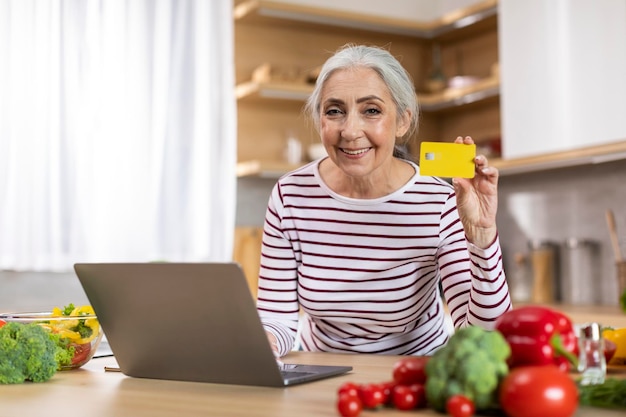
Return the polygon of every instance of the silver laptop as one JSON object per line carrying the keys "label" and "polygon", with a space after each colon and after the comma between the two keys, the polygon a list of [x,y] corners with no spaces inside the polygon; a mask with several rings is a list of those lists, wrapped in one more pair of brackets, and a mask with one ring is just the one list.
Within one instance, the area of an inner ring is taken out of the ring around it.
{"label": "silver laptop", "polygon": [[312,381],[349,372],[352,368],[348,366],[298,365],[279,365],[275,359],[261,322],[243,271],[238,263],[78,263],[73,267],[88,298],[98,317],[121,372],[132,377],[246,385],[279,387]]}

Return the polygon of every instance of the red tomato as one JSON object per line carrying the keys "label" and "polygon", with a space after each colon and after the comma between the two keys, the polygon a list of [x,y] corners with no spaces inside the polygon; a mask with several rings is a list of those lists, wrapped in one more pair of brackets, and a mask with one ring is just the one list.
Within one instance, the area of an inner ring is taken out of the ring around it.
{"label": "red tomato", "polygon": [[72,365],[81,365],[87,362],[91,349],[90,342],[85,344],[73,344],[75,350],[74,355],[71,362]]}
{"label": "red tomato", "polygon": [[5,321],[0,319],[0,328],[4,326],[6,323]]}
{"label": "red tomato", "polygon": [[342,393],[346,393],[353,396],[359,396],[359,391],[360,385],[353,382],[345,382],[339,387],[338,391],[338,395],[341,395]]}
{"label": "red tomato", "polygon": [[363,408],[362,402],[358,396],[354,396],[346,393],[341,393],[343,394],[339,394],[337,402],[337,409],[339,413],[342,417],[357,417],[361,412]]}
{"label": "red tomato", "polygon": [[416,407],[418,401],[416,393],[412,390],[410,386],[404,385],[396,385],[393,390],[392,395],[392,403],[397,409],[402,410],[410,410]]}
{"label": "red tomato", "polygon": [[384,405],[386,400],[382,384],[367,383],[360,386],[359,393],[360,398],[364,408],[375,408]]}
{"label": "red tomato", "polygon": [[394,381],[389,381],[381,384],[383,389],[384,397],[385,397],[384,404],[388,405],[392,404],[392,395],[394,387],[398,384]]}
{"label": "red tomato", "polygon": [[453,417],[469,417],[473,415],[475,410],[475,406],[473,401],[462,395],[458,394],[450,397],[446,402],[446,412]]}
{"label": "red tomato", "polygon": [[500,388],[499,396],[500,404],[509,417],[527,417],[541,415],[555,417],[571,417],[575,412],[578,405],[578,393],[576,385],[571,377],[554,366],[523,366],[512,370],[504,379]]}
{"label": "red tomato", "polygon": [[405,357],[395,362],[393,369],[393,378],[398,384],[405,385],[410,385],[416,383],[423,384],[426,380],[425,366],[428,360],[428,357]]}
{"label": "red tomato", "polygon": [[427,403],[425,387],[424,384],[413,384],[409,386],[409,387],[416,397],[416,404],[414,408],[422,408],[426,407]]}

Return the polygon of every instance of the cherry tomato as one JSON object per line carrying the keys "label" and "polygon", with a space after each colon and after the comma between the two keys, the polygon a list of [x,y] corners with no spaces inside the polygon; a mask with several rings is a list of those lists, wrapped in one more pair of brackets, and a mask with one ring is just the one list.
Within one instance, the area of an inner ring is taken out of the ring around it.
{"label": "cherry tomato", "polygon": [[338,395],[341,395],[342,393],[346,393],[353,396],[359,396],[359,391],[360,385],[353,382],[345,382],[339,387],[338,391]]}
{"label": "cherry tomato", "polygon": [[402,410],[410,410],[416,407],[418,401],[416,393],[412,390],[410,386],[406,385],[396,385],[393,390],[392,395],[392,403],[397,409]]}
{"label": "cherry tomato", "polygon": [[394,381],[388,381],[381,384],[382,386],[385,399],[384,402],[385,405],[391,405],[392,403],[392,395],[394,387],[398,384]]}
{"label": "cherry tomato", "polygon": [[74,355],[72,358],[71,363],[73,365],[81,365],[87,362],[89,355],[91,351],[91,346],[89,342],[85,344],[73,344],[74,348],[75,348]]}
{"label": "cherry tomato", "polygon": [[473,401],[462,395],[458,394],[450,397],[446,402],[446,412],[453,417],[469,417],[473,415],[475,410],[475,406]]}
{"label": "cherry tomato", "polygon": [[4,326],[6,323],[5,321],[0,319],[0,328]]}
{"label": "cherry tomato", "polygon": [[575,412],[578,405],[578,391],[575,383],[569,375],[561,371],[555,366],[523,366],[512,370],[502,382],[499,394],[500,405],[509,417],[528,417],[532,416],[571,417]]}
{"label": "cherry tomato", "polygon": [[337,402],[337,409],[339,413],[342,417],[357,417],[361,412],[363,408],[362,402],[358,396],[354,396],[347,393],[339,394]]}
{"label": "cherry tomato", "polygon": [[426,357],[405,357],[395,362],[392,373],[393,378],[398,384],[405,385],[410,385],[416,383],[423,384],[426,380],[425,366],[428,360]]}
{"label": "cherry tomato", "polygon": [[359,392],[359,396],[362,402],[364,408],[370,408],[368,409],[376,408],[385,404],[385,400],[386,400],[382,384],[368,383],[360,386]]}
{"label": "cherry tomato", "polygon": [[424,384],[411,384],[409,387],[416,397],[416,404],[413,408],[423,408],[427,406],[426,392]]}

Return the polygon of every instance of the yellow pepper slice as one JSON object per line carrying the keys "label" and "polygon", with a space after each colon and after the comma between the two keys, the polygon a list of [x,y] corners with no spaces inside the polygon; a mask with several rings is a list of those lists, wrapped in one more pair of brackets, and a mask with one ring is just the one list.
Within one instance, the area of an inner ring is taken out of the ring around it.
{"label": "yellow pepper slice", "polygon": [[86,326],[91,328],[92,332],[90,336],[81,339],[77,341],[78,344],[82,344],[89,343],[98,336],[100,327],[99,324],[98,320],[94,318],[95,319],[87,319],[85,320],[85,324]]}
{"label": "yellow pepper slice", "polygon": [[622,365],[626,364],[626,328],[619,328],[615,329],[603,329],[603,337],[611,341],[617,345],[617,349],[610,363],[615,365],[619,364]]}
{"label": "yellow pepper slice", "polygon": [[78,332],[66,329],[56,329],[56,333],[62,338],[66,338],[73,342],[77,342],[81,338],[79,333]]}
{"label": "yellow pepper slice", "polygon": [[[80,344],[84,344],[89,343],[98,336],[99,332],[99,323],[97,319],[93,318],[85,320],[85,325],[90,328],[91,328],[92,332],[90,336],[83,338],[79,339],[76,343]],[[96,314],[92,306],[88,305],[76,307],[70,314],[70,316],[85,316],[89,315],[92,316]]]}
{"label": "yellow pepper slice", "polygon": [[100,329],[99,323],[96,318],[84,319],[86,327],[91,328],[92,332],[90,336],[81,339],[81,334],[73,330],[79,323],[80,317],[87,316],[94,316],[95,312],[92,306],[87,305],[75,307],[69,315],[65,315],[60,307],[54,307],[52,311],[52,317],[76,317],[76,319],[71,319],[57,320],[54,324],[49,326],[54,333],[60,334],[61,338],[68,338],[72,343],[81,344],[85,344],[89,343],[98,336]]}

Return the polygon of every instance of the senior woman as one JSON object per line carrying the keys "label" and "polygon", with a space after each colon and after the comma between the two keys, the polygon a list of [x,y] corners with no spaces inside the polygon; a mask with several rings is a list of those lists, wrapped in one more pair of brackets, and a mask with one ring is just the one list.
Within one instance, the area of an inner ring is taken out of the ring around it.
{"label": "senior woman", "polygon": [[[257,307],[276,356],[280,357],[292,350],[297,336],[300,349],[312,351],[406,355],[428,355],[446,343],[449,337],[446,314],[450,315],[454,328],[474,325],[491,329],[496,319],[511,308],[496,225],[498,171],[481,154],[475,158],[475,175],[473,179],[454,178],[451,184],[439,178],[420,175],[419,167],[402,152],[402,145],[415,133],[418,122],[418,105],[411,77],[396,58],[383,48],[346,44],[323,65],[314,90],[306,105],[328,155],[281,177],[271,192],[265,219],[258,292]],[[457,137],[456,143],[473,144],[471,137]]]}

